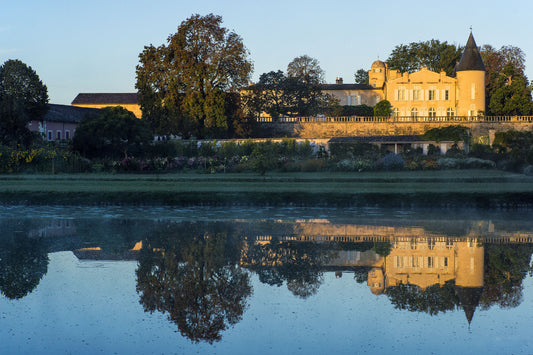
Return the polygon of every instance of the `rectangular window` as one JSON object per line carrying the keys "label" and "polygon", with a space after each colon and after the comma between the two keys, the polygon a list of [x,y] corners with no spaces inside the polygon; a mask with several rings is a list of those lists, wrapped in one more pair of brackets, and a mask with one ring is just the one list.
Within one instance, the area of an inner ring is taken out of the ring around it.
{"label": "rectangular window", "polygon": [[404,258],[401,256],[397,256],[395,257],[396,259],[396,267],[399,268],[403,268],[404,266]]}
{"label": "rectangular window", "polygon": [[475,83],[472,83],[471,86],[471,99],[474,100],[475,98]]}
{"label": "rectangular window", "polygon": [[405,100],[405,90],[401,89],[399,90],[398,91],[398,100],[401,101]]}
{"label": "rectangular window", "polygon": [[71,131],[67,130],[65,132],[65,139],[68,140],[70,139],[70,132]]}
{"label": "rectangular window", "polygon": [[428,264],[428,268],[433,268],[433,257],[427,257]]}
{"label": "rectangular window", "polygon": [[435,90],[428,90],[428,100],[435,100]]}
{"label": "rectangular window", "polygon": [[449,100],[449,90],[445,90],[444,93],[444,100]]}
{"label": "rectangular window", "polygon": [[420,91],[419,89],[415,89],[414,91],[413,89],[413,100],[420,100]]}
{"label": "rectangular window", "polygon": [[57,133],[57,140],[61,140],[61,131],[58,130]]}
{"label": "rectangular window", "polygon": [[443,264],[444,267],[448,267],[448,257],[444,257]]}
{"label": "rectangular window", "polygon": [[53,139],[53,133],[52,131],[48,131],[48,141],[52,141]]}

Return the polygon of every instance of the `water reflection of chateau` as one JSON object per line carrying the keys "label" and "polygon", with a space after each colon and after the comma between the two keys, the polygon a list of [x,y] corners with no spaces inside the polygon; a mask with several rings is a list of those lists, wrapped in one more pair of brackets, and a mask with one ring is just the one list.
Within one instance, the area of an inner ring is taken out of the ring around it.
{"label": "water reflection of chateau", "polygon": [[[326,221],[315,221],[298,224],[294,229],[300,232],[294,235],[278,236],[265,235],[254,238],[248,238],[248,243],[265,246],[271,243],[287,242],[318,243],[342,243],[346,246],[367,243],[388,243],[389,250],[381,255],[374,250],[361,250],[346,248],[338,249],[323,267],[336,270],[337,275],[362,267],[369,269],[367,283],[372,293],[379,295],[387,292],[389,288],[404,285],[414,285],[424,290],[431,286],[442,286],[452,281],[456,296],[464,310],[467,320],[471,321],[483,291],[484,283],[484,259],[485,255],[484,244],[512,244],[533,243],[533,235],[522,231],[495,231],[493,223],[477,223],[464,235],[451,237],[442,233],[432,232],[420,227],[401,227],[343,224],[330,224]],[[262,267],[271,267],[262,261],[245,257],[249,265],[255,262],[263,263]],[[250,245],[243,250],[245,254]]]}

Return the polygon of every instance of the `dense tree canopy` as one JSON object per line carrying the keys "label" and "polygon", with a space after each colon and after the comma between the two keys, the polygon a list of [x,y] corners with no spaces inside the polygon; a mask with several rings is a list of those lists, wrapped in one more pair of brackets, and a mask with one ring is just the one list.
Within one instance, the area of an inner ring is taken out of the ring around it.
{"label": "dense tree canopy", "polygon": [[0,143],[5,145],[16,146],[19,144],[26,145],[30,144],[32,140],[32,136],[26,125],[33,119],[39,120],[48,112],[48,97],[47,88],[42,82],[34,70],[19,60],[7,60],[0,68]]}
{"label": "dense tree canopy", "polygon": [[456,64],[461,58],[463,48],[452,44],[448,44],[446,41],[442,42],[438,40],[432,39],[432,40],[421,42],[413,42],[408,45],[399,45],[394,48],[387,60],[388,66],[391,69],[410,73],[416,71],[425,66],[430,70],[437,72],[444,70],[450,76],[453,72]]}
{"label": "dense tree canopy", "polygon": [[527,115],[533,113],[533,105],[531,102],[531,92],[527,78],[525,75],[525,53],[519,48],[511,45],[503,46],[498,50],[490,45],[485,45],[481,47],[480,51],[486,70],[486,92],[487,110],[486,114],[493,115]]}
{"label": "dense tree canopy", "polygon": [[264,112],[271,116],[274,121],[278,119],[281,115],[292,116],[308,116],[318,114],[333,102],[329,96],[322,93],[321,89],[321,85],[324,81],[323,77],[324,73],[320,67],[318,61],[305,55],[296,58],[288,64],[286,76],[282,70],[268,72],[261,75],[258,82],[254,85],[250,86],[244,96],[246,106],[249,111],[256,116]]}
{"label": "dense tree canopy", "polygon": [[236,92],[248,83],[252,65],[248,58],[248,53],[240,36],[222,26],[222,17],[211,14],[201,16],[196,14],[181,23],[177,32],[167,39],[168,44],[159,47],[147,46],[139,56],[140,62],[136,69],[137,77],[136,87],[139,93],[139,99],[144,119],[150,122],[157,134],[178,134],[183,136],[226,135],[230,126],[227,107],[229,98],[227,94]]}
{"label": "dense tree canopy", "polygon": [[375,105],[373,109],[374,111],[374,116],[379,117],[387,117],[391,115],[392,109],[391,103],[387,100],[382,100]]}
{"label": "dense tree canopy", "polygon": [[368,84],[369,82],[369,74],[367,70],[363,69],[360,69],[356,71],[354,75],[355,83],[358,84]]}
{"label": "dense tree canopy", "polygon": [[527,78],[521,72],[520,68],[515,66],[512,62],[508,62],[501,72],[494,72],[490,74],[488,90],[488,113],[494,115],[531,115],[533,112],[533,105],[531,91]]}
{"label": "dense tree canopy", "polygon": [[488,76],[496,72],[502,72],[507,64],[512,64],[515,69],[519,74],[523,75],[525,70],[525,54],[520,48],[509,45],[503,46],[498,50],[491,46],[486,44],[480,48],[480,53]]}
{"label": "dense tree canopy", "polygon": [[287,66],[287,73],[289,77],[296,78],[304,83],[308,85],[315,85],[319,84],[324,83],[324,77],[325,73],[320,66],[318,60],[310,57],[307,55],[303,55],[293,59]]}
{"label": "dense tree canopy", "polygon": [[103,108],[97,117],[88,116],[81,122],[77,129],[73,139],[73,148],[78,151],[83,155],[90,158],[99,157],[112,157],[116,158],[122,156],[127,158],[129,153],[137,154],[142,152],[145,147],[152,141],[153,136],[149,126],[146,122],[135,117],[133,113],[119,106]]}

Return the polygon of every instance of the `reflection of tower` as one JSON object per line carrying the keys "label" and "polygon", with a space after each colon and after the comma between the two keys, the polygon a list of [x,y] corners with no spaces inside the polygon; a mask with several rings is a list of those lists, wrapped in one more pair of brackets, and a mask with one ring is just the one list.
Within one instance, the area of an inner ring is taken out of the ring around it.
{"label": "reflection of tower", "polygon": [[370,288],[372,293],[376,295],[379,295],[383,293],[385,289],[385,285],[384,274],[382,268],[373,267],[369,272],[368,275],[368,280],[367,284]]}
{"label": "reflection of tower", "polygon": [[470,239],[456,243],[456,258],[455,271],[456,275],[455,284],[455,291],[464,310],[467,319],[470,324],[476,308],[479,302],[483,289],[484,257],[484,248],[477,239]]}

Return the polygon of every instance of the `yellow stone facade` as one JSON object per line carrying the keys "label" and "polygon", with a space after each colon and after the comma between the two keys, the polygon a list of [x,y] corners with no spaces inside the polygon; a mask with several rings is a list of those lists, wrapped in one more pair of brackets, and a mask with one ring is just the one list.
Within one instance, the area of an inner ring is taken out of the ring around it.
{"label": "yellow stone facade", "polygon": [[485,110],[485,70],[478,49],[471,33],[462,57],[456,68],[456,72],[453,77],[449,76],[443,71],[436,73],[424,67],[414,73],[403,73],[388,68],[387,63],[378,60],[373,63],[368,73],[370,85],[342,84],[342,79],[338,79],[336,85],[323,85],[323,92],[329,94],[338,99],[340,105],[357,105],[364,104],[373,106],[380,101],[386,99],[391,103],[394,117],[416,117],[423,121],[438,121],[440,117],[451,117],[455,116],[468,117],[483,115]]}

